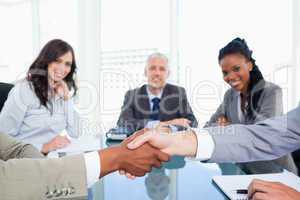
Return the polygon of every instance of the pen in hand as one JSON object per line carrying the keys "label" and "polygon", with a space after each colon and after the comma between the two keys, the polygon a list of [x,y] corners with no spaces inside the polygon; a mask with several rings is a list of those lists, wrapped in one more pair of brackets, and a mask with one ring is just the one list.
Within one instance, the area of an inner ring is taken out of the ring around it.
{"label": "pen in hand", "polygon": [[238,190],[233,190],[238,194],[248,194],[248,190],[246,189],[236,189]]}

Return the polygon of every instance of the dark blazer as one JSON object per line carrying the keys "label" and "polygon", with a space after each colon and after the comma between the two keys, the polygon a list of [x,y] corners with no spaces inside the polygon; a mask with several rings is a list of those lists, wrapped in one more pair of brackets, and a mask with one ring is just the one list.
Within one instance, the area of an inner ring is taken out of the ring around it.
{"label": "dark blazer", "polygon": [[[215,126],[218,118],[221,116],[225,116],[230,122],[230,124],[254,124],[256,123],[272,117],[279,116],[283,114],[282,96],[282,91],[280,87],[270,82],[266,82],[263,88],[264,89],[258,101],[258,106],[253,118],[245,118],[245,121],[240,121],[238,114],[238,103],[239,93],[231,88],[225,93],[224,98],[222,103],[217,110],[206,124],[206,127]],[[297,174],[297,169],[295,164],[290,154],[277,159],[272,161],[262,161],[245,163],[238,165],[247,173],[272,173],[279,172],[280,170],[279,166],[287,169]],[[258,90],[262,89],[259,85],[256,89]]]}
{"label": "dark blazer", "polygon": [[[118,126],[122,127],[126,127],[130,129],[135,131],[144,128],[149,121],[151,121],[150,117],[151,113],[148,94],[147,93],[147,85],[143,85],[142,87],[127,91],[125,95],[125,98],[117,124]],[[198,123],[196,119],[188,102],[185,90],[184,88],[170,84],[166,84],[166,86],[164,87],[160,103],[159,118],[160,121],[164,121],[171,120],[177,118],[184,118],[188,119],[192,122],[191,125],[193,127],[197,127]]]}

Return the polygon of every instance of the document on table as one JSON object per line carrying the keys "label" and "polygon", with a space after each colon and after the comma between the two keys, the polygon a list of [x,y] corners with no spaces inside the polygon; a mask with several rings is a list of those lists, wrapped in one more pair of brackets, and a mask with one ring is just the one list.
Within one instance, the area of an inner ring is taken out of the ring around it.
{"label": "document on table", "polygon": [[237,194],[236,190],[246,190],[253,179],[261,179],[267,181],[273,181],[280,182],[289,186],[299,191],[300,191],[300,178],[292,173],[287,171],[285,171],[281,173],[271,174],[247,175],[234,175],[214,176],[213,178],[213,182],[215,182],[218,186],[227,196],[229,198],[233,200],[247,200],[247,194]]}
{"label": "document on table", "polygon": [[98,150],[100,149],[100,141],[101,143],[100,137],[90,136],[82,136],[78,138],[69,138],[71,142],[71,144],[64,148],[56,150],[57,153],[69,153],[84,152]]}

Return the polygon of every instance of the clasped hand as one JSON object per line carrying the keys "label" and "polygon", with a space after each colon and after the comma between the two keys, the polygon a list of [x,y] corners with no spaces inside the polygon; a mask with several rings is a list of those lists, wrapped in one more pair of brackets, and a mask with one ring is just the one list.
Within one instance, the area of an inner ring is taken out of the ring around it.
{"label": "clasped hand", "polygon": [[[101,167],[101,177],[104,176],[112,171],[117,170],[130,174],[133,176],[143,176],[147,173],[151,171],[152,167],[160,167],[162,162],[169,161],[169,154],[165,153],[154,147],[148,143],[142,143],[138,148],[132,149],[128,149],[127,145],[136,138],[144,134],[147,129],[142,129],[144,130],[139,131],[129,138],[122,142],[120,146],[116,147],[108,148],[112,153],[109,154],[104,151],[99,156],[102,157],[101,164],[104,167]],[[112,160],[109,162],[105,162],[105,160]],[[105,165],[111,165],[109,167]],[[103,169],[109,169],[107,171]]]}
{"label": "clasped hand", "polygon": [[[138,150],[145,145],[150,145],[153,149],[153,147],[157,148],[156,150],[169,156],[177,155],[182,156],[195,156],[196,153],[197,139],[195,135],[192,131],[186,133],[170,134],[165,134],[157,132],[158,131],[154,129],[148,130],[150,129],[145,129],[135,134],[126,141],[126,145],[128,149],[134,150]],[[119,171],[121,175],[125,175],[131,179],[135,178],[135,174],[132,173],[128,170],[124,169]]]}

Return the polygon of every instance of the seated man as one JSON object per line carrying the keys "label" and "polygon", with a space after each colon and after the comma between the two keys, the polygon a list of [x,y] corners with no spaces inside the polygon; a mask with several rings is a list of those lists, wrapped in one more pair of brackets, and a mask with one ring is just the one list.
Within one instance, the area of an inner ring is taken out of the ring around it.
{"label": "seated man", "polygon": [[145,69],[145,75],[147,78],[148,84],[142,86],[142,87],[127,91],[117,125],[120,127],[125,127],[132,131],[139,130],[145,127],[150,128],[155,128],[158,124],[168,125],[173,130],[183,129],[181,127],[197,127],[198,123],[188,102],[185,89],[171,84],[165,83],[170,73],[168,62],[168,58],[164,55],[160,53],[154,53],[148,57]]}

